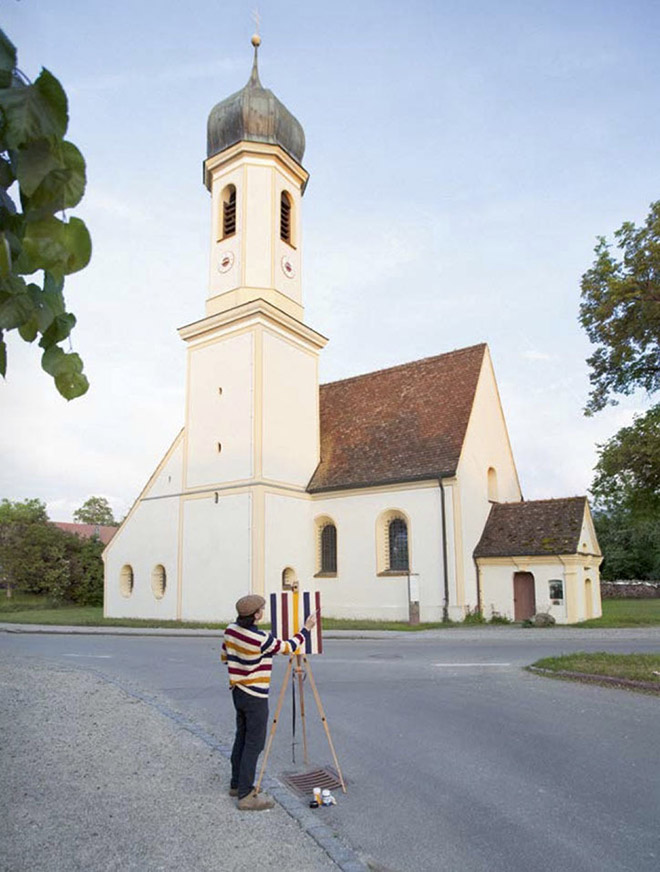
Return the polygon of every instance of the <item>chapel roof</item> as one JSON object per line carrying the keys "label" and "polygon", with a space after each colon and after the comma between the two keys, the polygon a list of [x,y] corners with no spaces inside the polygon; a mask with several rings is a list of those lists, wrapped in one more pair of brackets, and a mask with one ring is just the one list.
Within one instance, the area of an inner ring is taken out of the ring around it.
{"label": "chapel roof", "polygon": [[380,485],[401,482],[446,477],[454,474],[458,464],[486,348],[481,344],[320,386],[320,462],[307,487],[308,492],[315,492]]}
{"label": "chapel roof", "polygon": [[263,87],[260,81],[258,69],[258,47],[261,41],[256,34],[252,39],[254,47],[254,60],[250,77],[246,85],[214,106],[209,114],[207,126],[207,157],[209,158],[240,141],[262,142],[280,146],[300,164],[305,150],[305,138],[302,126],[293,115],[270,90]]}
{"label": "chapel roof", "polygon": [[587,501],[585,496],[508,503],[497,503],[493,504],[482,535],[474,551],[474,557],[506,557],[515,556],[569,555],[577,553],[580,543],[580,537]]}

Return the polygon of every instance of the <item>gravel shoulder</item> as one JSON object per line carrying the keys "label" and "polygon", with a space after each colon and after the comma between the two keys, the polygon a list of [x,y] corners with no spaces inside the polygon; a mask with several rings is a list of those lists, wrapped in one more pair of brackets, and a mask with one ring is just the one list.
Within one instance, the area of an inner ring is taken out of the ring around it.
{"label": "gravel shoulder", "polygon": [[231,872],[296,869],[317,872],[339,868],[281,807],[257,814],[241,813],[227,794],[230,765],[222,755],[157,711],[95,674],[36,661],[9,657],[0,665],[0,746],[2,750],[2,786],[0,792],[0,869],[4,872],[70,872],[74,870],[162,872]]}

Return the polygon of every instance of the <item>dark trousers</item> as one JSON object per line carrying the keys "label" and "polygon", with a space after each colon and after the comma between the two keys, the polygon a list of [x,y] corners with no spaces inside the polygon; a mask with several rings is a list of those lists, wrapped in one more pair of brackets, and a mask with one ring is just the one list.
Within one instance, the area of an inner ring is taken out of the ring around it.
{"label": "dark trousers", "polygon": [[232,691],[233,702],[236,710],[236,733],[231,758],[232,771],[231,780],[231,788],[237,788],[239,800],[248,795],[253,788],[258,757],[265,745],[268,716],[268,699],[256,697],[236,687]]}

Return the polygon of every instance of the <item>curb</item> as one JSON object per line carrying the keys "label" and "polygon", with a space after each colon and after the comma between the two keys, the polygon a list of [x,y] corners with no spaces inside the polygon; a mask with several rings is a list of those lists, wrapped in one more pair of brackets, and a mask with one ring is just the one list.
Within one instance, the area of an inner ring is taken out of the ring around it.
{"label": "curb", "polygon": [[[262,783],[271,796],[328,855],[333,862],[344,872],[370,872],[369,867],[363,862],[355,851],[343,841],[325,824],[316,817],[273,776],[265,774]],[[227,760],[231,760],[231,747],[223,744],[199,726],[182,715],[172,710],[152,696],[129,688],[120,681],[96,669],[86,670],[103,681],[116,687],[126,694],[148,705],[170,720],[196,737]]]}
{"label": "curb", "polygon": [[542,668],[534,666],[528,666],[528,671],[550,677],[566,678],[584,682],[617,686],[632,689],[649,690],[660,694],[660,682],[649,682],[604,675],[596,675],[589,673],[574,672],[566,670],[554,670]]}

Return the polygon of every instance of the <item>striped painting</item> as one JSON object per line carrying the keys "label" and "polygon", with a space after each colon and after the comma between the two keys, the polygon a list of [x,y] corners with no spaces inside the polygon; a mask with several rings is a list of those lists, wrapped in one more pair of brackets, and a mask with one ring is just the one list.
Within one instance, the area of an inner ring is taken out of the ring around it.
{"label": "striped painting", "polygon": [[274,636],[285,640],[290,638],[302,628],[306,619],[312,612],[317,611],[317,623],[311,632],[304,649],[306,654],[319,654],[323,653],[321,617],[321,597],[320,592],[302,591],[287,591],[279,593],[271,593],[270,599],[271,631]]}

